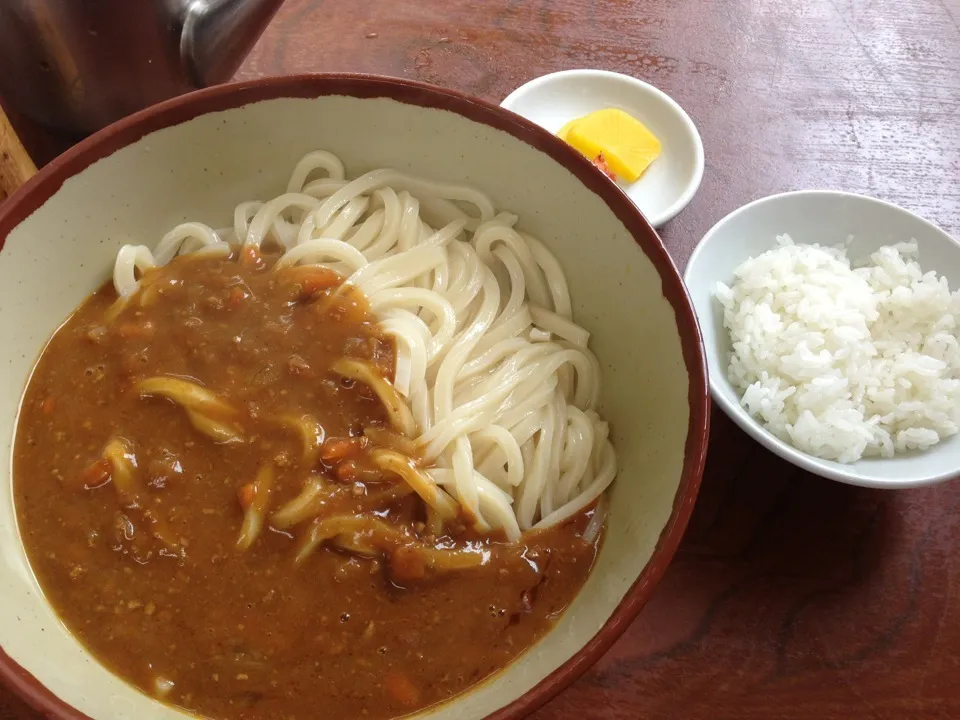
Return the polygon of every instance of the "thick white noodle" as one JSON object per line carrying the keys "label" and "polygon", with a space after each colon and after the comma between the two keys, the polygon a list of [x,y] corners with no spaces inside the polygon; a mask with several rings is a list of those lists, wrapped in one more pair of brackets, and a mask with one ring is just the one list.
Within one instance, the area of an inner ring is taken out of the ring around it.
{"label": "thick white noodle", "polygon": [[335,269],[367,296],[385,334],[396,339],[397,357],[394,386],[407,401],[419,433],[418,444],[431,465],[426,474],[438,489],[460,504],[479,530],[500,529],[513,541],[525,531],[560,523],[596,501],[616,476],[617,462],[607,425],[595,411],[600,391],[600,364],[587,347],[589,333],[574,321],[567,280],[558,261],[542,242],[516,229],[517,216],[496,210],[491,200],[477,189],[418,179],[390,169],[374,170],[349,181],[342,162],[329,152],[315,151],[299,160],[283,193],[271,200],[243,202],[234,210],[232,228],[219,232],[199,223],[180,224],[164,236],[153,253],[144,246],[123,246],[117,257],[113,279],[119,296],[127,299],[139,287],[138,275],[185,252],[229,252],[227,239],[252,248],[270,242],[285,251],[274,268],[315,264]]}

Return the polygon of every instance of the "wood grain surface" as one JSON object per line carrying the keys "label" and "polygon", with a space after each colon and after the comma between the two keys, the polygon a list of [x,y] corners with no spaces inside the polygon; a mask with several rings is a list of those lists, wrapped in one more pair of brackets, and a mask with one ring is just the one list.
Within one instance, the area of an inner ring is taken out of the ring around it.
{"label": "wood grain surface", "polygon": [[[581,67],[612,69],[646,80],[669,92],[693,116],[705,142],[707,166],[701,190],[689,207],[663,231],[663,240],[681,268],[701,235],[727,212],[757,197],[794,188],[833,188],[866,193],[904,205],[960,238],[960,1],[950,0],[485,0],[466,4],[433,0],[288,0],[239,73],[238,78],[307,71],[368,71],[428,81],[498,101],[519,84],[546,72]],[[802,473],[763,450],[716,412],[706,478],[684,546],[640,618],[595,668],[534,716],[538,720],[690,719],[695,720],[960,718],[960,514],[960,482],[914,491],[884,492],[843,486]],[[34,157],[43,162],[64,144],[14,117]],[[36,720],[20,703],[0,689],[0,719]]]}
{"label": "wood grain surface", "polygon": [[0,108],[0,202],[6,199],[30,178],[36,171],[36,167],[9,121],[2,108]]}

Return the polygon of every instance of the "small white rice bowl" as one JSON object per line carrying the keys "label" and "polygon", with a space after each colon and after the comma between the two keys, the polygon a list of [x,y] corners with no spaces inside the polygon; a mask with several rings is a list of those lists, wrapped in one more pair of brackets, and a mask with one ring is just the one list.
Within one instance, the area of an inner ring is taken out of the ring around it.
{"label": "small white rice bowl", "polygon": [[727,374],[747,412],[779,438],[810,455],[849,464],[863,457],[893,457],[895,453],[928,449],[960,428],[960,347],[957,321],[960,316],[960,291],[951,293],[946,279],[921,270],[918,261],[915,241],[882,247],[862,262],[851,263],[844,248],[794,244],[788,235],[780,235],[775,247],[737,266],[731,286],[717,282],[715,295],[723,308],[723,324],[730,335],[731,349]]}

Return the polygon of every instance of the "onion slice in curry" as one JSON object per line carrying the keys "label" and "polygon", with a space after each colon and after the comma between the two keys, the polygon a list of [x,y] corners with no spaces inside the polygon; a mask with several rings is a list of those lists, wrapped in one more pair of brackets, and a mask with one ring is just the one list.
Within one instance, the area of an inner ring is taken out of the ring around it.
{"label": "onion slice in curry", "polygon": [[195,429],[219,443],[243,442],[240,427],[232,420],[236,415],[236,410],[210,390],[192,382],[180,378],[157,376],[143,379],[136,383],[135,390],[143,397],[164,397],[182,406]]}
{"label": "onion slice in curry", "polygon": [[413,493],[413,489],[405,482],[394,482],[386,489],[375,491],[356,497],[347,486],[325,482],[320,476],[314,476],[306,482],[301,492],[270,515],[269,522],[270,526],[279,530],[287,530],[307,521],[316,519],[324,510],[328,516],[333,512],[341,512],[347,509],[360,513],[383,507],[399,500]]}
{"label": "onion slice in curry", "polygon": [[426,566],[439,571],[452,571],[473,568],[484,564],[489,558],[489,551],[475,551],[459,549],[443,549],[428,546],[379,518],[362,515],[343,515],[317,519],[309,527],[298,546],[295,562],[299,565],[312,554],[320,544],[326,541],[332,541],[343,550],[366,556],[394,553],[398,551],[415,552]]}
{"label": "onion slice in curry", "polygon": [[350,358],[340,358],[332,364],[331,369],[336,373],[367,385],[372,389],[383,404],[393,428],[409,438],[417,435],[417,426],[411,411],[402,397],[393,385],[379,374],[370,363]]}
{"label": "onion slice in curry", "polygon": [[134,473],[135,463],[133,452],[129,442],[122,438],[112,438],[103,449],[103,456],[110,462],[112,482],[119,498],[125,506],[134,506],[139,504],[142,491]]}
{"label": "onion slice in curry", "polygon": [[249,549],[261,533],[274,484],[275,474],[272,464],[268,463],[262,466],[251,486],[252,499],[244,508],[244,517],[240,534],[237,541],[237,547],[241,550]]}
{"label": "onion slice in curry", "polygon": [[299,494],[294,498],[284,504],[270,515],[270,525],[276,529],[286,530],[315,517],[320,508],[331,498],[331,494],[326,488],[326,484],[320,477],[313,477],[307,481]]}
{"label": "onion slice in curry", "polygon": [[393,450],[378,448],[370,452],[371,461],[380,468],[399,475],[436,513],[445,523],[455,519],[458,513],[458,507],[455,501],[435,484],[424,472],[417,468],[412,460],[406,456]]}
{"label": "onion slice in curry", "polygon": [[139,510],[150,526],[150,533],[169,549],[177,554],[182,553],[179,544],[166,524],[150,507],[145,507],[142,501],[144,491],[136,475],[136,457],[130,442],[123,438],[112,438],[105,447],[102,454],[111,466],[110,477],[115,490],[124,507]]}
{"label": "onion slice in curry", "polygon": [[275,420],[281,426],[297,433],[301,440],[303,449],[302,459],[305,464],[314,465],[319,457],[320,449],[325,439],[325,433],[324,429],[314,416],[307,414],[302,416],[288,415],[282,415]]}

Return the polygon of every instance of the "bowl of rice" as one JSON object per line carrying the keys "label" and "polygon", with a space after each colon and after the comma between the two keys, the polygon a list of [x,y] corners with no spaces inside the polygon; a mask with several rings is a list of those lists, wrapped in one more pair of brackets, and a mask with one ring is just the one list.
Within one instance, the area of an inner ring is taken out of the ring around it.
{"label": "bowl of rice", "polygon": [[960,474],[960,244],[938,227],[906,210],[874,198],[836,191],[798,191],[764,198],[743,206],[716,224],[704,237],[691,257],[684,276],[702,328],[713,396],[719,406],[754,439],[783,458],[815,474],[849,484],[890,489],[929,485]]}

